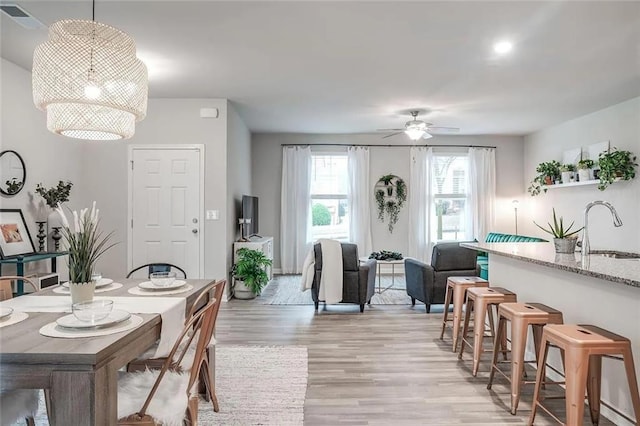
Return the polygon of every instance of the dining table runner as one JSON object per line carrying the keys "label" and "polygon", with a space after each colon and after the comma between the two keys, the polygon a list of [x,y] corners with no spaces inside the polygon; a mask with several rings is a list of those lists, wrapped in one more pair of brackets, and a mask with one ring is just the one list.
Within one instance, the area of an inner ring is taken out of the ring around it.
{"label": "dining table runner", "polygon": [[[179,336],[184,325],[186,310],[186,299],[179,297],[94,297],[94,300],[110,300],[114,301],[113,309],[125,310],[131,313],[148,314],[160,314],[162,319],[160,341],[153,357],[163,357],[168,355],[174,343]],[[62,296],[46,296],[24,295],[0,302],[0,306],[7,306],[12,308],[17,312],[35,312],[46,313],[51,312],[68,313],[72,312],[70,298]]]}

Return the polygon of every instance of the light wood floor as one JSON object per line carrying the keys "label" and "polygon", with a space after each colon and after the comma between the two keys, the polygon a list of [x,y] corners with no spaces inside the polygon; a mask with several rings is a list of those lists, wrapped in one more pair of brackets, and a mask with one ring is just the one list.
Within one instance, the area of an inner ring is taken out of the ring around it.
{"label": "light wood floor", "polygon": [[[305,407],[305,425],[450,425],[454,424],[497,425],[526,424],[530,411],[533,385],[526,386],[516,417],[509,414],[509,390],[504,379],[497,376],[491,391],[486,389],[489,367],[488,361],[481,364],[478,376],[474,379],[470,373],[470,360],[458,361],[457,355],[452,353],[450,333],[441,341],[439,335],[442,314],[425,314],[423,306],[384,305],[368,306],[361,315],[357,305],[330,306],[316,315],[312,306],[261,305],[256,301],[240,301],[235,299],[223,304],[219,316],[216,335],[219,344],[280,345],[305,345],[309,350],[309,376]],[[539,409],[535,425],[556,424]],[[555,407],[561,407],[565,401],[559,400]],[[600,424],[612,424],[603,418]]]}

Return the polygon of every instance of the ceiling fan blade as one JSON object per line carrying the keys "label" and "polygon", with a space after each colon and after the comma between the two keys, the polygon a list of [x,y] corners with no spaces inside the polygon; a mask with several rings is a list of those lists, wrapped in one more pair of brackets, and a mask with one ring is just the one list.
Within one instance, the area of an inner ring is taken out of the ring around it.
{"label": "ceiling fan blade", "polygon": [[402,129],[376,129],[376,131],[395,132],[400,132],[405,130],[404,128]]}
{"label": "ceiling fan blade", "polygon": [[460,129],[459,128],[451,127],[429,126],[426,131],[432,132],[455,133],[460,131]]}
{"label": "ceiling fan blade", "polygon": [[381,138],[385,139],[383,138],[387,138],[403,133],[403,131],[398,131],[400,132],[395,132],[384,136]]}

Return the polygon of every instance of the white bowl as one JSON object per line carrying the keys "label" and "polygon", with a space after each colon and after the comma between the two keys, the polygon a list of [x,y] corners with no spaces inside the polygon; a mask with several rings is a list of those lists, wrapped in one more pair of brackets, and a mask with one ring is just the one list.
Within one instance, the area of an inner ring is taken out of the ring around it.
{"label": "white bowl", "polygon": [[150,274],[150,280],[153,285],[157,287],[166,287],[172,285],[176,278],[176,272],[156,272]]}
{"label": "white bowl", "polygon": [[72,305],[72,311],[74,315],[78,320],[86,322],[97,322],[109,316],[113,308],[113,300],[95,300],[93,301],[88,301],[76,303]]}

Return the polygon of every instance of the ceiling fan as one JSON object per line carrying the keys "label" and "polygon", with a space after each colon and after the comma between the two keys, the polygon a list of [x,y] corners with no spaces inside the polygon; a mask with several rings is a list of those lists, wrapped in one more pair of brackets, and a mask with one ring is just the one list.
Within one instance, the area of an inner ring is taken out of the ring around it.
{"label": "ceiling fan", "polygon": [[378,131],[387,131],[394,132],[382,137],[387,138],[402,133],[407,134],[411,140],[416,141],[422,139],[428,139],[433,136],[428,132],[441,132],[454,133],[459,131],[459,128],[449,127],[437,127],[418,119],[419,111],[410,111],[413,120],[406,121],[404,129],[378,129]]}

